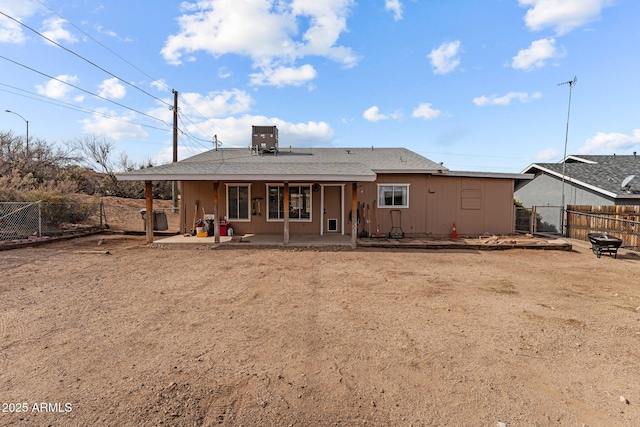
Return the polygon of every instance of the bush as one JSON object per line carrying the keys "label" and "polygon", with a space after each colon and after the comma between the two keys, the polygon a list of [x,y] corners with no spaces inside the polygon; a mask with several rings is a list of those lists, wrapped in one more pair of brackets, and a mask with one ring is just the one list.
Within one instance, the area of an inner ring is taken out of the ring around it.
{"label": "bush", "polygon": [[61,200],[44,202],[41,209],[43,221],[47,226],[58,226],[62,224],[81,224],[86,223],[94,216],[98,214],[99,208],[99,204],[95,203],[79,203],[63,199],[59,199]]}

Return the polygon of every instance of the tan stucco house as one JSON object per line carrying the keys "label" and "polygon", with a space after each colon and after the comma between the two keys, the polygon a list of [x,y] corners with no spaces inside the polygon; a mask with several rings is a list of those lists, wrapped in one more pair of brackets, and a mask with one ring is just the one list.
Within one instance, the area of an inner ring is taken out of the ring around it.
{"label": "tan stucco house", "polygon": [[[276,127],[254,127],[252,148],[219,148],[170,164],[120,174],[117,179],[151,181],[168,180],[180,182],[181,232],[190,232],[194,218],[203,216],[194,212],[197,199],[199,209],[228,221],[235,234],[282,234],[286,245],[291,234],[325,235],[338,233],[350,235],[354,244],[358,235],[368,231],[387,235],[393,225],[400,225],[405,235],[451,236],[454,221],[459,235],[508,234],[514,233],[514,184],[517,180],[530,179],[529,175],[515,174],[468,172],[456,172],[404,148],[278,148]],[[353,211],[361,221],[351,221]],[[219,222],[216,220],[216,231],[219,237]]]}

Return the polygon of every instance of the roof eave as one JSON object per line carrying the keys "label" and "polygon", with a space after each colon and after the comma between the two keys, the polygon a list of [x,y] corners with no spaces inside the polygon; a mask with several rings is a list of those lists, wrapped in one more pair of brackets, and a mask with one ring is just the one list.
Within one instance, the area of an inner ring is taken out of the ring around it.
{"label": "roof eave", "polygon": [[449,170],[443,167],[442,169],[375,169],[371,169],[377,174],[399,174],[403,173],[410,174],[432,174],[447,173]]}
{"label": "roof eave", "polygon": [[116,175],[117,179],[123,181],[230,181],[239,182],[262,181],[271,181],[278,182],[297,181],[306,182],[361,181],[372,182],[376,180],[376,174],[338,175],[306,174],[256,174],[249,175],[245,174],[241,175],[227,174],[220,175],[210,174],[130,174]]}
{"label": "roof eave", "polygon": [[622,193],[623,194],[618,194],[613,198],[618,199],[640,199],[640,194],[636,194]]}

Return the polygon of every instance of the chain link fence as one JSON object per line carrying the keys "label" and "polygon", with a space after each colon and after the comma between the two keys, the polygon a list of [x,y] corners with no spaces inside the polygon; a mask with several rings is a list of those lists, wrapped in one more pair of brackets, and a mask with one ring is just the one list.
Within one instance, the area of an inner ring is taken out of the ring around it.
{"label": "chain link fence", "polygon": [[[38,240],[70,234],[93,230],[104,229],[140,234],[145,233],[145,200],[131,199],[103,198],[107,200],[98,200],[90,202],[73,202],[69,201],[61,202],[0,202],[0,244],[7,243],[23,242],[29,240]],[[170,207],[166,201],[156,201],[154,205],[154,232],[179,233],[179,213]]]}
{"label": "chain link fence", "polygon": [[26,239],[34,235],[38,237],[42,235],[42,228],[40,206],[40,202],[33,203],[19,202],[4,202],[0,204],[0,241],[6,241],[22,239]]}
{"label": "chain link fence", "polygon": [[519,206],[516,206],[515,221],[515,229],[516,233],[533,233],[532,225],[531,221],[532,215],[532,209],[527,208]]}
{"label": "chain link fence", "polygon": [[14,241],[55,236],[98,228],[102,226],[101,203],[55,202],[0,202],[0,242]]}
{"label": "chain link fence", "polygon": [[533,206],[530,208],[516,206],[516,220],[515,229],[517,233],[528,233],[532,234],[539,233],[557,234],[560,233],[560,226],[563,220],[561,206]]}

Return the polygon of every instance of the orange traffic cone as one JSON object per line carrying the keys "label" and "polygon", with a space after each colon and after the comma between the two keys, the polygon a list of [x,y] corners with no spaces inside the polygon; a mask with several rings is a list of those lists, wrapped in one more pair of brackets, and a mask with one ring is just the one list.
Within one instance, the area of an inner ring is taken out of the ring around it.
{"label": "orange traffic cone", "polygon": [[453,225],[451,238],[458,238],[458,236],[456,227],[456,223],[454,220]]}

